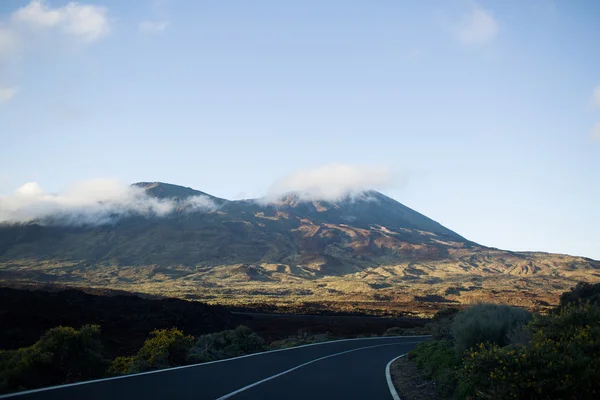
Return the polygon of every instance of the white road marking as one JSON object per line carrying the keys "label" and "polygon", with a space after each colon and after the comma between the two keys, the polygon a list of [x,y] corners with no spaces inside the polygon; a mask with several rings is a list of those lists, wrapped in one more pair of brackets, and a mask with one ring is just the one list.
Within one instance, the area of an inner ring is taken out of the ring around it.
{"label": "white road marking", "polygon": [[394,400],[401,400],[396,390],[391,377],[390,369],[393,362],[406,355],[408,353],[405,353],[391,360],[387,365],[385,371],[387,383],[392,396]]}
{"label": "white road marking", "polygon": [[295,367],[282,372],[271,376],[241,388],[235,391],[229,393],[216,399],[217,400],[224,400],[249,389],[256,386],[281,376],[313,363],[333,357],[361,350],[394,345],[411,344],[420,343],[418,342],[403,342],[399,343],[392,343],[372,346],[362,347],[341,352],[321,357],[299,365]]}
{"label": "white road marking", "polygon": [[361,340],[374,340],[389,339],[412,338],[417,338],[430,337],[431,335],[413,336],[392,336],[365,338],[360,338],[344,339],[308,344],[283,349],[279,349],[245,355],[226,359],[207,362],[197,364],[187,365],[150,371],[113,377],[73,383],[54,386],[30,390],[4,395],[0,395],[0,399],[10,398],[38,392],[61,389],[69,387],[102,382],[106,381],[130,378],[138,376],[165,372],[214,364],[233,361],[239,359],[251,357],[266,354],[284,351],[289,351],[301,348],[328,344],[341,342]]}

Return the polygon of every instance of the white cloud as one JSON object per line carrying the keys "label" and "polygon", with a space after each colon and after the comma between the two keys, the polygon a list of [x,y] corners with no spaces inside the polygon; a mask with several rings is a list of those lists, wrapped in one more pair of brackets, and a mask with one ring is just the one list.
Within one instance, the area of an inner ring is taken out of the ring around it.
{"label": "white cloud", "polygon": [[462,19],[455,28],[455,34],[458,40],[464,44],[469,45],[483,45],[492,42],[497,36],[500,30],[499,25],[492,13],[474,4],[471,8],[468,13],[463,16]]}
{"label": "white cloud", "polygon": [[16,94],[18,90],[14,87],[0,87],[0,104],[7,102],[13,98]]}
{"label": "white cloud", "polygon": [[96,40],[109,33],[110,27],[108,16],[108,12],[105,7],[90,5],[85,5],[75,2],[71,2],[62,7],[52,8],[43,1],[39,0],[33,0],[27,5],[21,8],[13,13],[11,19],[13,23],[22,26],[31,28],[35,30],[44,30],[56,28],[66,34],[76,37],[85,42],[91,42]]}
{"label": "white cloud", "polygon": [[146,34],[156,34],[164,32],[169,25],[169,21],[141,21],[138,26],[139,32]]}
{"label": "white cloud", "polygon": [[267,199],[274,200],[286,193],[295,192],[304,200],[336,200],[348,195],[355,195],[370,189],[382,189],[394,184],[398,177],[387,168],[382,166],[358,166],[342,164],[331,164],[311,169],[294,172],[274,183],[269,190]]}
{"label": "white cloud", "polygon": [[597,108],[600,108],[600,85],[598,86],[597,86],[593,93],[592,98],[592,105]]}
{"label": "white cloud", "polygon": [[[10,76],[12,70],[20,70],[20,62],[30,52],[40,48],[39,44],[50,45],[58,48],[65,44],[65,40],[76,41],[82,44],[88,44],[95,41],[108,34],[111,28],[107,8],[99,6],[82,4],[73,1],[61,7],[52,7],[42,0],[33,0],[26,5],[7,15],[0,15],[0,76]],[[9,100],[16,92],[14,88],[0,88],[0,102]]]}
{"label": "white cloud", "polygon": [[48,28],[56,26],[61,22],[62,16],[60,11],[50,9],[41,1],[34,1],[23,7],[22,7],[13,13],[12,16],[13,21],[20,23],[24,23],[29,24],[33,27],[38,28]]}
{"label": "white cloud", "polygon": [[142,215],[163,216],[176,210],[187,211],[203,211],[215,209],[216,205],[207,196],[197,196],[188,198],[180,202],[170,199],[160,199],[148,196],[142,188],[122,184],[118,181],[107,179],[97,179],[78,183],[71,186],[63,193],[56,194],[46,193],[37,182],[26,183],[9,195],[0,196],[0,222],[14,223],[36,221],[52,221],[56,223],[73,225],[109,223],[120,217],[134,214]]}
{"label": "white cloud", "polygon": [[600,122],[597,122],[592,129],[591,134],[591,136],[592,140],[599,141],[600,141]]}

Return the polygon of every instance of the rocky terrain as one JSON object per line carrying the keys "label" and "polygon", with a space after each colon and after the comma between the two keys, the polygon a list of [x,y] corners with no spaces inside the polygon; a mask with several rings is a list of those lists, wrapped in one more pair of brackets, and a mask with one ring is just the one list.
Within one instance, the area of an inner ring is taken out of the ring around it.
{"label": "rocky terrain", "polygon": [[196,336],[235,328],[244,324],[269,342],[305,335],[326,333],[333,338],[355,337],[361,335],[382,335],[390,328],[412,330],[422,328],[427,320],[416,318],[383,318],[341,315],[303,316],[240,312],[221,306],[207,305],[197,302],[151,296],[141,296],[131,293],[97,289],[66,289],[52,285],[43,285],[34,290],[0,288],[0,325],[6,329],[0,329],[0,350],[15,349],[31,345],[47,330],[61,325],[79,328],[87,323],[100,325],[105,350],[110,357],[135,353],[143,344],[152,330],[176,327],[188,334]]}
{"label": "rocky terrain", "polygon": [[[151,199],[173,199],[178,206],[168,215],[154,216],[131,213],[105,217],[99,223],[80,223],[72,216],[59,215],[26,223],[0,225],[0,281],[3,285],[53,283],[83,287],[116,289],[204,301],[209,303],[289,310],[320,308],[347,311],[385,310],[393,315],[408,311],[425,314],[448,304],[463,304],[481,300],[506,302],[540,309],[557,302],[559,295],[580,281],[600,282],[600,262],[581,257],[533,252],[512,252],[478,245],[419,213],[378,192],[370,191],[353,194],[333,201],[309,199],[298,192],[275,199],[228,201],[188,188],[160,183],[137,183]],[[191,203],[202,206],[190,208]]]}

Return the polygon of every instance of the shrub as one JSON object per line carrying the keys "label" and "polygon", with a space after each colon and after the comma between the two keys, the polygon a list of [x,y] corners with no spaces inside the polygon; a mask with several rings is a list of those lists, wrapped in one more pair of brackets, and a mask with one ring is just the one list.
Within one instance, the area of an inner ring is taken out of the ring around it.
{"label": "shrub", "polygon": [[[300,332],[294,336],[288,337],[284,339],[272,342],[268,347],[272,349],[277,349],[294,347],[308,344],[324,342],[330,340],[332,337],[328,333],[322,334],[309,334],[305,332]],[[367,335],[362,337],[368,337]]]}
{"label": "shrub", "polygon": [[456,352],[460,355],[466,350],[478,344],[487,342],[496,344],[500,346],[504,346],[510,343],[509,334],[519,327],[531,320],[531,313],[524,309],[505,305],[487,304],[478,304],[461,311],[456,315],[451,325],[451,334],[454,339]]}
{"label": "shrub", "polygon": [[451,331],[451,325],[456,315],[460,310],[456,308],[445,308],[438,311],[427,325],[428,329],[429,328],[434,339],[439,340],[452,340]]}
{"label": "shrub", "polygon": [[115,358],[109,367],[108,372],[109,375],[122,375],[130,373],[134,370],[133,365],[135,357],[133,356],[120,356]]}
{"label": "shrub", "polygon": [[245,326],[239,326],[233,330],[229,330],[200,336],[190,353],[189,362],[195,363],[223,359],[252,353],[261,351],[265,349],[265,342],[261,337]]}
{"label": "shrub", "polygon": [[399,327],[391,327],[385,331],[384,336],[399,336],[404,334],[404,329]]}
{"label": "shrub", "polygon": [[102,353],[102,346],[100,338],[100,328],[96,325],[85,325],[79,330],[69,327],[58,326],[47,331],[34,345],[16,350],[0,351],[0,392],[29,389],[102,377],[107,364]]}
{"label": "shrub", "polygon": [[524,346],[509,346],[502,348],[496,344],[481,344],[464,358],[463,380],[472,387],[472,393],[476,398],[493,399],[518,398],[539,399],[597,399],[600,392],[600,308],[589,304],[567,305],[554,314],[536,317],[527,327],[531,334],[532,340]]}
{"label": "shrub", "polygon": [[193,345],[193,337],[184,335],[182,331],[176,328],[166,329],[155,330],[150,333],[151,337],[144,344],[135,356],[129,357],[117,357],[110,366],[109,372],[113,374],[122,374],[140,372],[178,366],[187,364],[188,355]]}
{"label": "shrub", "polygon": [[574,287],[569,291],[562,294],[560,298],[560,306],[565,306],[569,304],[577,303],[582,302],[590,302],[591,304],[600,305],[600,283],[592,284],[585,282],[580,282]]}
{"label": "shrub", "polygon": [[414,350],[409,353],[409,358],[415,362],[418,368],[422,370],[426,378],[437,381],[437,390],[439,394],[446,398],[451,396],[457,386],[458,378],[458,367],[460,364],[460,358],[456,356],[452,342],[448,341],[439,341],[434,340],[418,343]]}

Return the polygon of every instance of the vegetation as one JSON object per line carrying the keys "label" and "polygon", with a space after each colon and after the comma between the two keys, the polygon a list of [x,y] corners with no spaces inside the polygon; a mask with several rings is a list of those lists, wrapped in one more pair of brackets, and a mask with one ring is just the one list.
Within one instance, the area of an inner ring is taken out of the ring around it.
{"label": "vegetation", "polygon": [[49,330],[34,345],[16,350],[0,350],[0,393],[29,389],[96,378],[103,375],[108,362],[104,359],[102,345],[100,339],[100,328],[96,325],[86,325],[78,330],[68,327],[60,326]]}
{"label": "vegetation", "polygon": [[128,374],[217,360],[249,354],[269,349],[286,348],[308,343],[315,343],[332,338],[327,334],[318,335],[300,331],[297,335],[267,345],[265,340],[246,326],[239,326],[235,329],[202,335],[196,338],[186,334],[177,328],[151,330],[149,337],[135,354],[130,356],[119,356],[110,362],[106,356],[101,341],[100,328],[96,325],[85,325],[79,330],[69,327],[58,327],[48,330],[34,345],[14,350],[0,350],[0,393],[5,393],[111,376]]}
{"label": "vegetation", "polygon": [[166,329],[155,330],[150,333],[151,337],[145,343],[135,356],[129,357],[117,357],[111,365],[109,372],[113,374],[121,374],[141,372],[188,364],[188,355],[193,344],[193,337],[184,335],[182,331],[176,328]]}
{"label": "vegetation", "polygon": [[434,316],[428,326],[434,339],[439,340],[446,340],[450,339],[451,331],[450,333],[452,322],[454,321],[454,317],[457,315],[460,310],[456,308],[445,308],[438,311]]}
{"label": "vegetation", "polygon": [[560,305],[563,306],[574,303],[589,302],[592,304],[599,305],[600,307],[600,283],[593,284],[586,282],[579,282],[571,291],[563,293],[560,298]]}
{"label": "vegetation", "polygon": [[[528,399],[596,399],[600,393],[600,303],[592,302],[600,289],[595,285],[580,284],[561,297],[561,305],[551,312],[531,318],[526,311],[494,305],[477,305],[457,313],[451,323],[450,334],[418,345],[409,356],[427,377],[436,381],[439,392],[445,399],[507,399],[511,398]],[[444,320],[441,315],[438,322]]]}
{"label": "vegetation", "polygon": [[466,350],[480,343],[492,343],[502,346],[509,344],[509,334],[531,320],[532,316],[528,311],[521,308],[504,305],[490,304],[477,304],[458,313],[453,320],[451,327],[451,334],[453,338],[456,351],[460,355]]}
{"label": "vegetation", "polygon": [[495,344],[480,344],[478,348],[471,351],[465,358],[463,378],[472,389],[477,398],[494,399],[519,398],[566,399],[596,399],[600,394],[600,313],[600,307],[584,304],[571,304],[562,308],[556,313],[537,317],[527,328],[531,333],[532,337],[530,342],[523,346],[513,346],[501,347]]}
{"label": "vegetation", "polygon": [[302,331],[297,334],[293,336],[281,340],[275,341],[269,346],[272,349],[276,349],[287,348],[309,344],[318,343],[324,342],[332,339],[332,337],[329,333],[321,334],[311,334]]}
{"label": "vegetation", "polygon": [[265,342],[262,338],[245,326],[239,326],[233,330],[229,330],[200,336],[192,350],[190,356],[190,363],[196,363],[210,361],[239,356],[265,350]]}
{"label": "vegetation", "polygon": [[452,394],[457,383],[458,379],[458,367],[460,364],[460,358],[456,356],[452,342],[447,340],[437,340],[435,341],[428,341],[419,343],[414,351],[409,354],[409,358],[414,361],[419,368],[423,371],[426,378],[435,380],[438,384],[437,388],[439,393],[444,396],[448,396]]}

